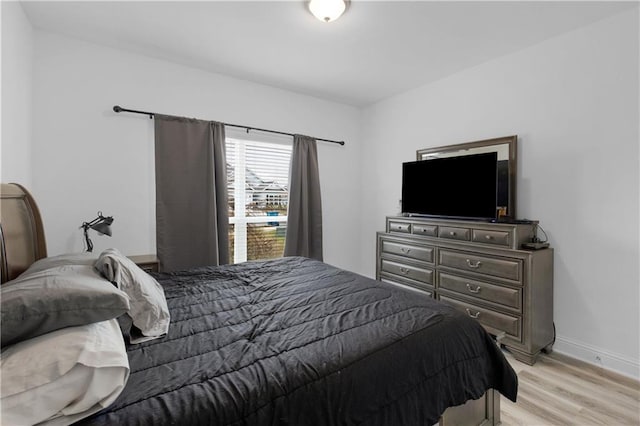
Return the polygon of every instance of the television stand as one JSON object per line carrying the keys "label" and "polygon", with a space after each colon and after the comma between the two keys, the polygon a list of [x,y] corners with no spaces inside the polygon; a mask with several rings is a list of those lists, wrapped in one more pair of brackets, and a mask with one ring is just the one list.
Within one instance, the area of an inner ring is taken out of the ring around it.
{"label": "television stand", "polygon": [[480,322],[489,333],[500,338],[499,342],[509,350],[517,360],[533,365],[543,349],[550,350],[554,342],[553,319],[553,249],[526,250],[520,247],[535,235],[536,220],[525,223],[494,223],[479,221],[393,216],[386,219],[386,231],[377,233],[376,279],[382,281],[419,290],[426,297],[432,297],[447,303]]}

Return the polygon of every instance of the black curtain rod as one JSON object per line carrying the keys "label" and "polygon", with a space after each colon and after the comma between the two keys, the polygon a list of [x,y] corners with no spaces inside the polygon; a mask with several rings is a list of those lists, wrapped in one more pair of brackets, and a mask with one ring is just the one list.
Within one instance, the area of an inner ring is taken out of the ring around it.
{"label": "black curtain rod", "polygon": [[[222,123],[226,126],[246,129],[248,134],[249,130],[253,130],[271,133],[290,136],[294,136],[294,134],[290,133],[272,130],[260,128],[241,125],[226,123]],[[113,111],[117,113],[123,112],[127,112],[139,114],[148,115],[151,120],[157,113],[123,108],[117,105],[113,107]],[[318,141],[333,143],[341,145],[345,145],[345,142],[319,138],[314,138]]]}

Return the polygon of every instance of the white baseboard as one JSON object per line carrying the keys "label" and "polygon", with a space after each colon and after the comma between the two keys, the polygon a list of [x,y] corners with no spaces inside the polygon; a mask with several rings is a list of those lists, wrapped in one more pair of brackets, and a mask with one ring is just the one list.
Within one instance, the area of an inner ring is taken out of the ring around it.
{"label": "white baseboard", "polygon": [[636,380],[640,380],[640,364],[639,360],[630,358],[591,346],[587,344],[566,338],[558,335],[553,347],[553,351],[581,360],[593,365],[618,373]]}

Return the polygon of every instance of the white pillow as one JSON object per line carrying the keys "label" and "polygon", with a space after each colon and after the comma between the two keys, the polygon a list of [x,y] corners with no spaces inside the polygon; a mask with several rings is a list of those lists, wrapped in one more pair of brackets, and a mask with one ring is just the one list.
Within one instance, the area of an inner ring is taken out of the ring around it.
{"label": "white pillow", "polygon": [[122,391],[129,377],[129,365],[122,334],[116,319],[81,326],[65,328],[18,343],[3,350],[0,359],[2,424],[13,425],[31,425],[42,422],[47,425],[70,424],[105,408],[111,404]]}
{"label": "white pillow", "polygon": [[132,261],[122,254],[117,249],[111,248],[102,252],[95,264],[95,268],[103,274],[106,279],[112,282],[129,297],[130,309],[128,313],[132,320],[133,326],[130,333],[130,343],[135,344],[161,337],[169,331],[170,316],[163,288],[155,279],[140,268]]}

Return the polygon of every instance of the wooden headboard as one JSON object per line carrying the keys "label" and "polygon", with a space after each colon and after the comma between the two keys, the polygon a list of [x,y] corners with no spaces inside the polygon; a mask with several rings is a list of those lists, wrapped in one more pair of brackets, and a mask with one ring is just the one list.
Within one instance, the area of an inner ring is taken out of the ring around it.
{"label": "wooden headboard", "polygon": [[32,196],[23,186],[13,183],[8,184],[0,184],[0,282],[3,283],[15,278],[37,260],[47,256],[46,245],[43,224],[39,210]]}

